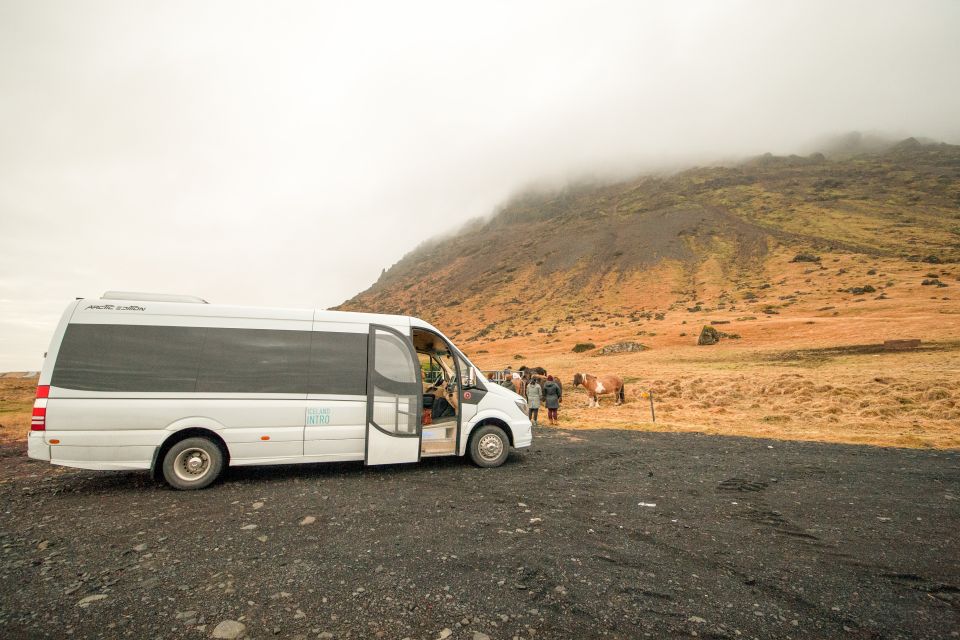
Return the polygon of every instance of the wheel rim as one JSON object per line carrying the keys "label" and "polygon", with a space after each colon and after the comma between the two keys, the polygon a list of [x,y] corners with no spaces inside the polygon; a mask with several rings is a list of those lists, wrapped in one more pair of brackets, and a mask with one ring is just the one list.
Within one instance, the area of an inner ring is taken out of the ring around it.
{"label": "wheel rim", "polygon": [[504,450],[503,441],[498,435],[491,433],[482,436],[478,444],[479,455],[485,460],[490,461],[498,459]]}
{"label": "wheel rim", "polygon": [[202,479],[210,472],[211,466],[211,457],[205,450],[196,447],[186,449],[178,454],[174,461],[173,469],[176,476],[181,480],[189,482],[194,482]]}

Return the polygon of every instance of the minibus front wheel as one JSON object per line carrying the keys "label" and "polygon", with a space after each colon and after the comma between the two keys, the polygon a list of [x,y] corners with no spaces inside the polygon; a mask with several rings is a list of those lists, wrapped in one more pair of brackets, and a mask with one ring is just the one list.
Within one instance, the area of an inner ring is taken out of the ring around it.
{"label": "minibus front wheel", "polygon": [[485,424],[475,430],[470,440],[469,452],[472,461],[478,466],[488,468],[501,466],[506,460],[509,454],[510,443],[507,434],[498,426],[491,424]]}
{"label": "minibus front wheel", "polygon": [[175,489],[186,490],[202,489],[213,483],[222,473],[224,466],[224,456],[219,446],[209,439],[202,437],[190,437],[175,443],[166,453],[162,462],[162,471],[165,481]]}

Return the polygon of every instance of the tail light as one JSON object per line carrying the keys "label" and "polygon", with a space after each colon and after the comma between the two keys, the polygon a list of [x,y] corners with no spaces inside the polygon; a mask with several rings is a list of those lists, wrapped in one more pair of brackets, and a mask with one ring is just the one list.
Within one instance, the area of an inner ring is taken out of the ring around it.
{"label": "tail light", "polygon": [[40,385],[37,387],[36,398],[32,413],[31,427],[31,431],[45,431],[46,409],[47,400],[50,388],[49,385]]}
{"label": "tail light", "polygon": [[46,407],[35,407],[33,409],[31,427],[31,431],[45,431],[45,427]]}

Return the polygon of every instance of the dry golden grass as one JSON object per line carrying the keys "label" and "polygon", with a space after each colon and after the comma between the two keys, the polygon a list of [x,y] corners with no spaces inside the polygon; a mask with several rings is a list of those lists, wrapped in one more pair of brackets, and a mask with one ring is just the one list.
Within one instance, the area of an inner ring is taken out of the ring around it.
{"label": "dry golden grass", "polygon": [[[960,446],[960,345],[952,344],[939,351],[850,355],[813,363],[769,362],[774,352],[755,350],[715,349],[703,354],[704,347],[683,347],[667,352],[617,355],[582,363],[594,371],[619,371],[627,381],[627,403],[617,408],[612,399],[605,399],[599,409],[588,408],[585,391],[570,387],[570,373],[578,362],[547,362],[547,369],[560,372],[568,396],[561,412],[561,426],[568,428],[613,428],[702,432],[706,433],[889,446],[951,448]],[[639,396],[642,390],[652,390],[657,423],[651,423],[649,400]]]}
{"label": "dry golden grass", "polygon": [[[695,293],[682,299],[670,287],[671,266],[603,288],[591,313],[560,325],[557,333],[537,334],[537,326],[553,326],[548,304],[532,313],[523,335],[466,342],[460,346],[483,368],[542,366],[561,376],[568,398],[561,412],[564,428],[614,428],[687,431],[775,438],[912,447],[960,447],[960,303],[950,297],[960,286],[960,270],[954,265],[935,265],[851,254],[824,255],[821,265],[789,262],[790,253],[780,252],[755,274],[744,276],[735,291],[709,263],[691,276]],[[572,374],[578,371],[617,374],[627,379],[628,403],[619,408],[608,398],[599,409],[589,409],[584,391],[571,389]],[[650,346],[650,351],[595,357],[590,352],[575,354],[570,351],[577,342],[594,342],[599,348],[626,339]],[[921,338],[924,347],[919,351],[887,352],[843,348],[904,338]],[[695,346],[700,329],[714,320],[726,321],[715,328],[742,336],[713,346]],[[641,389],[653,391],[658,422],[651,424],[648,401],[634,397]],[[665,318],[631,320],[629,310],[661,310]],[[920,284],[929,272],[936,272],[948,288],[924,286]],[[856,296],[842,290],[871,283],[878,291]],[[497,306],[485,308],[486,321],[496,317]],[[700,300],[705,301],[702,311],[687,311]],[[777,313],[763,313],[770,304]],[[758,297],[745,299],[748,290]]]}
{"label": "dry golden grass", "polygon": [[36,391],[37,378],[0,378],[0,442],[19,441],[25,440],[30,427],[32,409]]}

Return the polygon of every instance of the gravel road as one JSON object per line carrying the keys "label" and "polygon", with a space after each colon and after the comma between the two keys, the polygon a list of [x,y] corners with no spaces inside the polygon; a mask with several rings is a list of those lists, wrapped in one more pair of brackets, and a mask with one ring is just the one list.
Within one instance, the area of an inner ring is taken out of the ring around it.
{"label": "gravel road", "polygon": [[21,444],[0,447],[0,638],[160,638],[248,637],[253,638],[664,638],[951,638],[960,631],[960,452],[902,450],[685,434],[541,430],[531,451],[514,454],[502,469],[480,470],[459,459],[431,459],[417,465],[365,469],[360,463],[232,469],[224,481],[203,492],[175,492],[138,473],[93,472],[58,468],[27,460]]}

